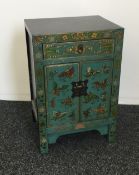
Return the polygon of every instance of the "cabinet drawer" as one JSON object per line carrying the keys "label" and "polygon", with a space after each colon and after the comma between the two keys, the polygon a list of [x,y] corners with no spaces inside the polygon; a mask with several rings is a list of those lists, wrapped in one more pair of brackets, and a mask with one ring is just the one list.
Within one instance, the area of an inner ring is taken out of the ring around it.
{"label": "cabinet drawer", "polygon": [[112,39],[101,39],[99,40],[95,40],[83,41],[75,42],[61,43],[43,44],[43,49],[44,57],[45,59],[54,58],[72,57],[75,56],[84,56],[101,55],[111,55],[113,54],[114,46],[114,40]]}

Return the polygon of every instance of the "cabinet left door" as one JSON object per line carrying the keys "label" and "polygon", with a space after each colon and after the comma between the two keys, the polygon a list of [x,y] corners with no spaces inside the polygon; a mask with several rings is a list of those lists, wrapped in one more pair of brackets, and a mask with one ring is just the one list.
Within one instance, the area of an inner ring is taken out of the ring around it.
{"label": "cabinet left door", "polygon": [[70,125],[76,123],[79,119],[79,99],[78,97],[72,98],[72,82],[76,82],[79,81],[79,64],[77,63],[74,63],[70,64],[63,64],[53,65],[49,65],[45,67],[45,79],[46,95],[46,99],[47,119],[47,126],[50,127],[55,127],[59,126]]}

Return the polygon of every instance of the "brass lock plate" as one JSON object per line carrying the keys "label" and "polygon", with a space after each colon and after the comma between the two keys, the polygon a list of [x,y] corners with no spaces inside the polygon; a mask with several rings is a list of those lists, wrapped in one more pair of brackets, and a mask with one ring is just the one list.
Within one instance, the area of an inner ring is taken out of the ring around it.
{"label": "brass lock plate", "polygon": [[88,80],[86,80],[84,81],[72,82],[72,97],[74,98],[75,97],[86,96],[87,94],[87,89],[88,87],[87,86]]}

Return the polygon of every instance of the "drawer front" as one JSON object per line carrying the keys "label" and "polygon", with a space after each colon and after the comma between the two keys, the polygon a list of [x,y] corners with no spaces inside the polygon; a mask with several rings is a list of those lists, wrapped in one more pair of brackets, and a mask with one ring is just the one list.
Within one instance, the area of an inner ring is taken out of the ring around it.
{"label": "drawer front", "polygon": [[82,79],[83,81],[87,79],[88,80],[87,87],[87,95],[85,96],[81,96],[80,99],[80,119],[81,121],[85,121],[97,119],[101,119],[109,117],[110,100],[111,92],[112,71],[113,64],[112,61],[89,61],[91,62],[84,63],[82,64],[81,69],[81,73]]}
{"label": "drawer front", "polygon": [[44,57],[45,59],[60,58],[68,57],[79,56],[84,56],[101,55],[112,55],[114,50],[114,40],[112,39],[102,39],[98,40],[83,41],[75,42],[61,43],[43,44],[43,49]]}

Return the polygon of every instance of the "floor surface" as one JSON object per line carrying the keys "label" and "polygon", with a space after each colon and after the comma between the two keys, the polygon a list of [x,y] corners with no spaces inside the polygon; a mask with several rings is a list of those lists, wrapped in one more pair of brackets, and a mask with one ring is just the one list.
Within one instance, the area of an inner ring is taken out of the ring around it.
{"label": "floor surface", "polygon": [[38,135],[37,128],[36,124],[32,122],[31,106],[30,102],[16,102],[0,101],[0,175],[139,175],[139,106],[135,106],[119,105],[119,110],[117,132],[117,140],[116,144],[109,144],[104,136],[100,136],[97,132],[89,132],[71,135],[63,136],[58,139],[56,144],[49,145],[49,151],[48,155],[41,155],[39,152],[37,140],[38,140]]}

